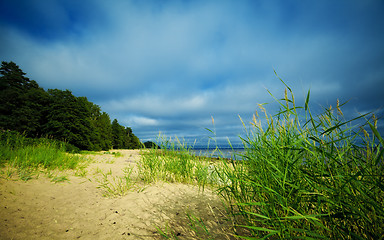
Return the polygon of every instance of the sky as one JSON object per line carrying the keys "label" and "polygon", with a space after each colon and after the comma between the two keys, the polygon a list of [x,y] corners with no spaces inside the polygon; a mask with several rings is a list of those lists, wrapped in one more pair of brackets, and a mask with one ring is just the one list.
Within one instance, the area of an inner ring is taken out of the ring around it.
{"label": "sky", "polygon": [[[216,138],[218,142],[229,140],[236,145],[245,131],[239,115],[247,126],[260,103],[270,103],[274,101],[269,92],[278,98],[284,97],[284,87],[279,77],[293,90],[297,104],[303,105],[307,93],[310,88],[310,105],[314,110],[336,105],[337,98],[341,102],[350,101],[342,108],[346,120],[374,110],[379,119],[383,117],[384,93],[384,0],[330,0],[314,1],[292,0],[195,0],[113,0],[0,0],[0,60],[14,62],[44,89],[69,89],[77,96],[85,96],[122,125],[132,128],[134,133],[143,141],[156,140],[158,136],[194,140],[203,144]],[[271,115],[276,112],[276,103],[265,106]],[[384,127],[382,118],[378,128]]]}

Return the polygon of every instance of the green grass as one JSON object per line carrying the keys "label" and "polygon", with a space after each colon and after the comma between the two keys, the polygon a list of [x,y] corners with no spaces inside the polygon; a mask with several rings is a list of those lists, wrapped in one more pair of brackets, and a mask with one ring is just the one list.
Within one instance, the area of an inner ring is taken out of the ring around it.
{"label": "green grass", "polygon": [[106,154],[111,154],[115,156],[116,158],[121,157],[124,155],[120,152],[113,152],[107,151],[103,153]]}
{"label": "green grass", "polygon": [[[272,115],[267,112],[264,103],[260,105],[261,114],[256,113],[249,127],[243,122],[245,134],[241,139],[245,148],[242,161],[228,161],[224,159],[215,162],[191,154],[190,147],[176,139],[162,139],[162,149],[143,150],[141,159],[138,165],[138,177],[146,183],[160,181],[196,184],[202,189],[208,186],[217,190],[218,194],[224,199],[228,213],[228,219],[232,219],[235,229],[233,234],[242,239],[384,239],[384,141],[377,128],[377,117],[366,114],[353,119],[345,119],[341,110],[343,105],[337,101],[335,107],[324,108],[322,114],[314,115],[311,111],[309,102],[310,96],[309,90],[302,107],[296,104],[294,94],[287,85],[285,95],[280,99],[274,97],[281,110]],[[0,156],[1,176],[7,178],[16,176],[25,181],[39,176],[40,168],[47,171],[56,170],[77,169],[79,176],[86,176],[85,166],[86,162],[81,156],[67,153],[67,147],[62,143],[45,139],[33,140],[12,132],[0,132]],[[114,177],[111,172],[103,173],[98,185],[107,197],[122,196],[135,187],[131,169],[126,169],[124,176]],[[204,220],[191,214],[189,220],[192,229],[205,238],[210,238],[209,229],[204,224]],[[167,229],[163,231],[158,229],[163,237],[178,239],[172,230]],[[66,176],[56,176],[52,175],[52,182],[68,181]]]}
{"label": "green grass", "polygon": [[168,182],[176,182],[192,184],[197,184],[203,191],[206,185],[214,186],[219,184],[221,180],[217,174],[217,169],[222,168],[222,162],[217,160],[213,162],[211,158],[198,157],[191,153],[191,148],[187,147],[186,144],[182,143],[176,137],[176,142],[168,145],[172,140],[167,140],[165,145],[164,143],[161,149],[155,149],[145,150],[141,152],[142,157],[138,165],[139,175],[143,181],[148,183],[160,180]]}
{"label": "green grass", "polygon": [[39,169],[52,170],[83,169],[87,163],[85,159],[80,155],[67,153],[66,144],[64,143],[48,139],[33,139],[27,138],[18,133],[12,132],[0,132],[0,167],[3,167],[3,174],[7,178],[13,175],[10,169],[16,169],[19,178],[25,181],[31,179],[35,176],[38,176]]}
{"label": "green grass", "polygon": [[[188,148],[176,138],[176,144],[181,150],[175,147],[171,140],[163,140],[163,150],[154,149],[144,154],[140,167],[141,176],[147,182],[159,180],[183,182],[197,184],[204,187],[210,179],[219,178],[211,186],[216,188],[219,194],[225,201],[229,216],[236,226],[234,234],[241,239],[384,239],[384,142],[377,128],[377,118],[366,114],[353,119],[345,119],[341,109],[343,105],[337,101],[334,107],[323,108],[323,113],[314,116],[309,107],[310,90],[302,106],[297,106],[292,90],[287,85],[284,97],[280,99],[273,97],[280,107],[279,111],[272,115],[268,113],[263,104],[259,105],[262,117],[256,113],[249,127],[242,121],[246,135],[241,138],[246,150],[242,157],[245,161],[222,161],[222,165],[214,170],[215,177],[208,171],[210,164],[191,155]],[[177,238],[160,230],[160,234],[166,238]]]}
{"label": "green grass", "polygon": [[[230,214],[242,216],[236,224],[239,229],[246,229],[250,234],[237,236],[246,239],[265,239],[269,238],[288,239],[294,238],[307,239],[382,239],[384,235],[384,209],[383,140],[375,127],[377,122],[374,116],[355,132],[351,123],[359,119],[364,119],[367,115],[352,120],[345,120],[338,101],[335,108],[326,108],[319,116],[313,116],[309,108],[309,91],[303,107],[297,107],[291,89],[287,86],[284,98],[275,100],[280,104],[280,112],[270,116],[261,104],[260,108],[268,125],[264,126],[259,116],[255,115],[251,127],[245,128],[247,136],[242,139],[246,150],[244,155],[245,161],[232,162],[221,174],[230,180],[228,185],[220,187],[219,191],[230,207]],[[373,134],[369,135],[365,130],[365,138],[360,132],[367,126]],[[364,147],[357,145],[358,137],[365,143]]]}
{"label": "green grass", "polygon": [[127,193],[135,187],[135,184],[131,177],[132,173],[132,169],[130,168],[125,168],[124,170],[123,168],[124,176],[119,177],[117,176],[112,176],[112,172],[111,170],[106,173],[102,173],[102,179],[98,180],[99,186],[98,184],[98,188],[103,190],[103,196],[108,198],[119,197],[126,195]]}
{"label": "green grass", "polygon": [[54,176],[51,180],[51,182],[52,182],[56,183],[69,181],[67,176],[56,176],[55,178]]}
{"label": "green grass", "polygon": [[[186,222],[188,222],[189,227],[191,231],[190,235],[193,235],[193,239],[204,240],[212,240],[214,239],[207,226],[201,218],[189,213],[186,213]],[[167,225],[163,228],[159,228],[161,227],[155,226],[155,227],[160,235],[164,238],[167,239],[174,239],[176,240],[180,239],[184,239],[184,237],[181,233],[174,230],[173,228]]]}

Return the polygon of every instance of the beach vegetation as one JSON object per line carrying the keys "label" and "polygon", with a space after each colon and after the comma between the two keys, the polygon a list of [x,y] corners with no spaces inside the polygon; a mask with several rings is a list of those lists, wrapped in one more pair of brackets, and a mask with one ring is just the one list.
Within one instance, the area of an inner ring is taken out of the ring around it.
{"label": "beach vegetation", "polygon": [[[302,238],[309,239],[381,239],[384,235],[384,175],[383,140],[377,129],[377,120],[374,115],[365,114],[350,120],[345,120],[338,100],[335,107],[324,108],[320,115],[314,116],[309,107],[310,90],[308,92],[303,106],[297,106],[292,90],[287,85],[284,96],[280,99],[274,98],[281,108],[275,115],[268,114],[264,106],[259,104],[262,118],[256,112],[249,128],[243,123],[246,134],[242,139],[245,150],[242,161],[234,161],[229,164],[225,162],[225,169],[219,174],[229,180],[227,184],[218,188],[218,192],[225,200],[232,215],[242,217],[236,221],[237,229],[244,229],[249,233],[245,235],[237,234],[239,238],[248,239],[252,238],[265,239],[273,238],[282,239]],[[353,125],[357,120],[363,120],[359,128]],[[263,126],[262,119],[267,123]],[[370,135],[365,129],[370,130]]]}
{"label": "beach vegetation", "polygon": [[131,176],[133,171],[132,168],[125,168],[124,170],[123,168],[124,175],[122,176],[113,176],[112,171],[113,170],[109,170],[109,171],[105,173],[100,173],[102,174],[102,178],[97,180],[99,184],[97,188],[101,189],[103,192],[103,196],[106,197],[111,198],[116,197],[120,197],[125,195],[135,187],[135,182],[134,182],[132,177]]}
{"label": "beach vegetation", "polygon": [[2,168],[2,174],[5,178],[9,178],[16,173],[20,179],[26,181],[39,176],[40,170],[45,171],[48,173],[53,170],[58,170],[62,171],[67,170],[84,169],[89,162],[79,154],[69,154],[65,151],[68,149],[74,149],[74,147],[67,143],[55,140],[42,138],[38,139],[34,138],[29,138],[17,132],[7,131],[2,131],[0,134],[0,165]]}
{"label": "beach vegetation", "polygon": [[[233,231],[230,235],[242,239],[384,239],[384,140],[378,128],[378,120],[374,113],[368,113],[346,120],[342,110],[344,104],[337,99],[334,106],[323,107],[319,114],[313,113],[310,102],[310,90],[304,97],[304,102],[298,103],[291,88],[280,79],[286,90],[281,98],[271,95],[279,109],[270,115],[266,104],[261,104],[249,124],[239,117],[245,133],[239,137],[245,150],[231,159],[221,156],[220,148],[215,148],[218,157],[204,157],[194,154],[193,148],[177,137],[171,138],[160,135],[156,144],[149,142],[141,152],[141,158],[137,165],[137,177],[132,168],[123,169],[123,176],[114,176],[111,169],[105,173],[96,167],[94,175],[102,176],[96,180],[105,197],[120,197],[135,189],[142,191],[145,187],[139,188],[137,182],[151,183],[159,181],[187,183],[199,186],[199,192],[209,188],[217,192],[223,201],[228,221],[232,221]],[[89,161],[83,156],[101,150],[108,151],[112,148],[139,148],[143,146],[130,128],[121,126],[116,119],[111,122],[109,115],[101,111],[100,107],[90,102],[84,97],[75,97],[71,92],[54,89],[46,91],[38,86],[36,82],[25,77],[25,73],[14,63],[3,62],[0,71],[0,101],[0,177],[10,179],[16,176],[24,182],[37,177],[43,172],[55,183],[68,181],[67,175],[57,175],[57,171],[73,170],[77,176],[85,177],[87,173],[86,167]],[[189,212],[186,216],[192,231],[208,240],[212,237],[203,219]],[[178,239],[180,232],[158,228],[160,235],[168,239]],[[214,135],[207,144],[215,143],[216,130],[206,129]],[[121,153],[110,151],[103,154],[112,154],[116,157],[122,157]],[[94,152],[84,152],[79,150],[91,150]],[[114,164],[113,159],[107,163]]]}
{"label": "beach vegetation", "polygon": [[[384,239],[384,141],[378,129],[377,118],[372,112],[350,119],[345,119],[342,108],[345,103],[341,103],[337,100],[334,107],[324,107],[320,114],[314,116],[310,107],[310,90],[301,106],[297,105],[293,91],[281,80],[286,88],[282,99],[272,96],[280,107],[277,113],[269,114],[266,109],[266,104],[259,104],[259,112],[255,113],[249,126],[240,118],[245,133],[241,138],[245,150],[237,160],[228,161],[222,158],[220,167],[214,170],[217,178],[221,179],[220,184],[212,185],[225,202],[228,218],[233,221],[234,229],[233,235],[241,239]],[[144,179],[148,181],[160,180],[194,183],[204,186],[212,176],[208,170],[210,164],[199,160],[176,138],[177,148],[172,146],[173,142],[164,138],[162,150],[153,150],[143,156],[141,163],[141,172]],[[171,230],[167,230],[168,234],[161,230],[161,235],[168,239],[178,239]]]}
{"label": "beach vegetation", "polygon": [[206,185],[217,185],[222,180],[218,178],[217,169],[221,168],[223,162],[211,158],[198,156],[192,153],[192,148],[180,140],[176,137],[174,142],[171,137],[168,140],[166,136],[159,135],[159,142],[161,142],[160,149],[157,148],[153,148],[148,151],[146,150],[141,152],[142,157],[139,162],[138,167],[139,175],[143,181],[148,183],[157,181],[176,182],[192,184],[197,184],[202,191]]}

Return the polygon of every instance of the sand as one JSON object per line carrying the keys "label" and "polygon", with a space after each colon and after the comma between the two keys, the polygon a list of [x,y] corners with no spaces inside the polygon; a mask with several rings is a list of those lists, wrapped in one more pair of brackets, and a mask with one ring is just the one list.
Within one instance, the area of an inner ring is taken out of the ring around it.
{"label": "sand", "polygon": [[163,239],[155,227],[172,232],[180,239],[206,239],[207,235],[196,236],[189,225],[187,213],[202,218],[211,235],[211,239],[229,239],[229,223],[225,220],[223,207],[218,195],[207,189],[203,193],[195,186],[177,183],[170,183],[158,182],[145,185],[138,180],[134,188],[129,191],[126,195],[110,198],[103,196],[104,190],[98,187],[104,173],[111,171],[113,176],[122,176],[124,168],[129,167],[134,169],[134,175],[140,155],[139,150],[119,150],[122,156],[116,157],[111,154],[88,155],[92,162],[81,177],[73,171],[56,173],[67,176],[69,181],[55,183],[43,173],[37,178],[25,182],[16,178],[6,179],[4,177],[0,178],[0,239],[110,239]]}

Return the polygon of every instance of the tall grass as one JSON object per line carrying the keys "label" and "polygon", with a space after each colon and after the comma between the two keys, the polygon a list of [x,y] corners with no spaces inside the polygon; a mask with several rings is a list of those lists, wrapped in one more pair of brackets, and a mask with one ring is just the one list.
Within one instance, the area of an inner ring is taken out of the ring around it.
{"label": "tall grass", "polygon": [[[308,93],[303,107],[296,106],[294,94],[287,85],[283,99],[275,99],[280,106],[279,112],[274,115],[269,115],[263,105],[260,106],[263,118],[256,113],[249,128],[243,123],[247,136],[242,138],[245,148],[244,161],[234,161],[226,166],[219,174],[222,178],[229,179],[228,184],[219,188],[219,193],[226,199],[232,215],[237,216],[237,229],[242,230],[243,234],[238,233],[238,237],[246,239],[289,239],[293,238],[306,239],[383,239],[384,233],[384,173],[383,150],[384,142],[377,129],[377,118],[366,119],[367,114],[351,120],[345,120],[338,101],[335,108],[326,108],[322,114],[313,117],[309,107],[310,91]],[[352,122],[367,119],[361,128],[353,127]],[[371,135],[366,131],[365,127],[369,128]],[[262,120],[268,123],[262,125]],[[358,145],[363,142],[364,146]]]}
{"label": "tall grass", "polygon": [[169,141],[165,136],[160,136],[161,140],[161,149],[155,148],[143,151],[141,159],[138,166],[140,178],[146,182],[151,182],[159,180],[170,182],[176,182],[196,184],[202,189],[204,190],[205,186],[210,185],[215,185],[219,184],[220,179],[217,174],[217,170],[222,166],[221,161],[212,162],[210,158],[196,156],[191,152],[192,147],[181,141],[176,137],[174,142],[170,137]]}
{"label": "tall grass", "polygon": [[[32,139],[24,137],[23,135],[15,132],[7,132],[5,131],[0,133],[0,166],[4,167],[5,165],[17,169],[19,173],[31,173],[40,168],[51,170],[57,169],[59,170],[74,169],[85,164],[85,160],[81,156],[67,153],[65,143],[47,139]],[[24,178],[27,180],[31,178]]]}
{"label": "tall grass", "polygon": [[309,90],[302,107],[297,105],[292,90],[281,80],[286,87],[283,99],[277,99],[271,94],[281,109],[275,114],[269,115],[263,104],[259,105],[261,116],[256,112],[249,127],[242,121],[246,135],[241,138],[246,152],[240,157],[244,161],[222,161],[218,168],[215,164],[213,172],[209,170],[212,165],[207,161],[202,161],[191,153],[189,149],[176,138],[176,146],[171,140],[163,139],[162,150],[153,149],[144,154],[139,167],[142,178],[146,181],[162,180],[195,183],[203,187],[210,181],[217,187],[218,193],[225,199],[230,216],[235,222],[235,236],[245,239],[384,239],[384,141],[377,129],[377,117],[367,114],[351,119],[345,119],[342,110],[343,105],[337,101],[335,107],[323,108],[322,114],[314,115],[309,106],[310,92]]}
{"label": "tall grass", "polygon": [[[227,181],[224,176],[219,177],[219,173],[223,167],[222,159],[195,155],[193,151],[193,147],[181,141],[176,137],[174,141],[170,138],[160,135],[159,138],[161,149],[154,148],[150,149],[142,150],[141,154],[142,156],[138,166],[139,173],[139,177],[147,183],[159,181],[184,183],[198,185],[200,191],[204,191],[206,187],[214,189],[218,186],[225,184],[223,181]],[[213,236],[220,236],[220,239],[228,239],[231,234],[227,232],[229,225],[220,230],[216,229],[211,225],[207,225],[202,218],[191,213],[186,213],[186,217],[184,220],[187,224],[188,233],[186,235],[192,235],[190,239],[217,239]],[[160,235],[165,239],[183,239],[187,236],[180,237],[183,235],[171,227],[167,225],[164,228],[155,226]],[[217,223],[229,221],[226,219],[217,219]],[[212,215],[214,213],[211,207]]]}

